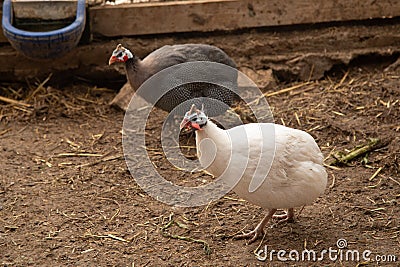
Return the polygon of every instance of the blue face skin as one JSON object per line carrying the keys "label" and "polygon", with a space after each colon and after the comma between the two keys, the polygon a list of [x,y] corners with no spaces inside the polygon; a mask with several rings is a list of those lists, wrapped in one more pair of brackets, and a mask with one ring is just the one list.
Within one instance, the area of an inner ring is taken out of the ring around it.
{"label": "blue face skin", "polygon": [[201,130],[201,127],[205,125],[206,125],[208,119],[204,112],[198,110],[190,115],[191,111],[187,112],[181,124],[180,129],[185,128],[189,130]]}
{"label": "blue face skin", "polygon": [[127,49],[123,47],[119,44],[115,50],[113,52],[109,60],[109,65],[110,65],[116,62],[126,62],[128,59],[133,57],[133,54]]}

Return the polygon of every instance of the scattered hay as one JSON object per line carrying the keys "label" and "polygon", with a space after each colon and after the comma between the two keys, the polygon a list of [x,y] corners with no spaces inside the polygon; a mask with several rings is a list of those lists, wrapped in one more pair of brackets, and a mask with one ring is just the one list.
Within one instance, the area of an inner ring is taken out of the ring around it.
{"label": "scattered hay", "polygon": [[[105,91],[114,92],[110,89],[84,86],[71,86],[61,90],[47,85],[51,79],[51,73],[44,81],[37,81],[32,84],[28,81],[27,84],[12,84],[0,87],[0,121],[24,120],[39,119],[45,120],[49,116],[59,116],[57,115],[71,116],[74,114],[79,114],[90,117],[95,115],[100,119],[104,119],[104,111],[98,108],[103,106],[107,100],[103,98],[95,97],[100,93]],[[86,105],[90,103],[94,105]]]}
{"label": "scattered hay", "polygon": [[170,219],[164,226],[163,225],[160,229],[163,236],[169,238],[181,240],[194,243],[199,243],[203,245],[204,250],[207,255],[211,254],[212,250],[207,242],[203,240],[181,235],[172,234],[166,231],[169,228],[173,225],[177,225],[179,228],[188,229],[185,225],[177,221],[172,219],[172,215]]}

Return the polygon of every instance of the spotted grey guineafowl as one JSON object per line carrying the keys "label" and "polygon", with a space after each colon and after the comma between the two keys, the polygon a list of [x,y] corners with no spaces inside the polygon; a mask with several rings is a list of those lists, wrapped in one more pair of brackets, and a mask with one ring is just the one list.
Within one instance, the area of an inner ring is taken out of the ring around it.
{"label": "spotted grey guineafowl", "polygon": [[[202,44],[191,44],[169,45],[164,46],[154,51],[142,60],[129,50],[118,43],[109,60],[109,66],[115,62],[125,62],[126,75],[133,90],[135,91],[149,78],[160,71],[172,66],[183,63],[197,61],[208,61],[220,63],[236,69],[236,64],[226,53],[219,48],[214,46]],[[237,88],[237,72],[230,72],[229,77],[232,86],[222,86],[211,83],[199,82],[194,82],[188,83],[171,88],[158,102],[153,104],[157,107],[170,113],[175,107],[179,106],[180,110],[184,113],[192,104],[203,105],[209,116],[216,116],[225,112],[228,107],[232,105],[236,96]],[[148,101],[152,103],[151,99],[147,99],[145,95],[141,95]],[[154,91],[149,94],[151,98],[151,94],[158,94]],[[189,69],[188,76],[192,74]],[[151,90],[159,90],[156,88],[151,88]],[[174,77],[168,77],[168,79],[174,79]]]}

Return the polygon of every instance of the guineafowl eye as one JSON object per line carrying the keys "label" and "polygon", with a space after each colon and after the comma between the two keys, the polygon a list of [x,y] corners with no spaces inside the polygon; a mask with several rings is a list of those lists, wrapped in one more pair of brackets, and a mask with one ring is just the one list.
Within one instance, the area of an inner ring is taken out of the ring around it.
{"label": "guineafowl eye", "polygon": [[122,50],[121,53],[120,51],[117,55],[117,57],[121,57],[123,54]]}

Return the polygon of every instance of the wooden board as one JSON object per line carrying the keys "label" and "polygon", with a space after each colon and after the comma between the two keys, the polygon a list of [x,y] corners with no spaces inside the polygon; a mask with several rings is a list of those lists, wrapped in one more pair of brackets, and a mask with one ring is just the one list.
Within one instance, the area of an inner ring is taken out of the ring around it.
{"label": "wooden board", "polygon": [[338,21],[361,20],[375,18],[388,18],[400,16],[400,1],[396,0],[377,1],[373,0],[360,1],[356,0],[287,0],[215,0],[211,1],[181,1],[109,6],[99,6],[90,8],[90,13],[92,29],[92,33],[109,37],[166,33],[198,31],[202,32],[218,30],[232,30],[253,27],[316,23]]}
{"label": "wooden board", "polygon": [[108,60],[117,43],[121,43],[133,51],[138,57],[142,58],[156,49],[164,45],[182,43],[203,43],[216,45],[222,49],[235,60],[239,67],[249,67],[255,70],[273,69],[275,74],[279,74],[280,79],[291,80],[298,80],[319,79],[334,65],[348,64],[351,60],[361,55],[372,55],[393,56],[393,58],[400,53],[400,37],[399,33],[400,19],[393,19],[382,25],[350,23],[332,26],[310,27],[309,29],[277,31],[273,34],[269,31],[261,31],[253,30],[249,31],[218,33],[208,36],[201,34],[182,35],[138,36],[127,38],[98,41],[85,45],[81,45],[63,57],[46,61],[33,61],[24,57],[7,45],[0,46],[0,82],[17,81],[24,82],[28,79],[36,79],[43,80],[48,77],[49,73],[53,73],[51,81],[58,80],[69,83],[75,77],[101,85],[106,83],[123,85],[125,79],[123,64],[108,65]]}
{"label": "wooden board", "polygon": [[[118,36],[127,36],[196,31],[203,32],[219,30],[231,30],[264,26],[272,26],[315,23],[335,21],[363,20],[373,18],[388,18],[400,16],[400,1],[396,0],[377,1],[373,0],[362,1],[356,0],[274,0],[200,0],[198,1],[181,1],[145,3],[111,6],[94,6],[89,9],[91,32],[96,35],[111,37]],[[0,43],[8,42],[1,31],[0,36]],[[38,11],[48,10],[43,8]],[[48,12],[38,12],[43,14]],[[36,12],[28,12],[28,14]]]}

